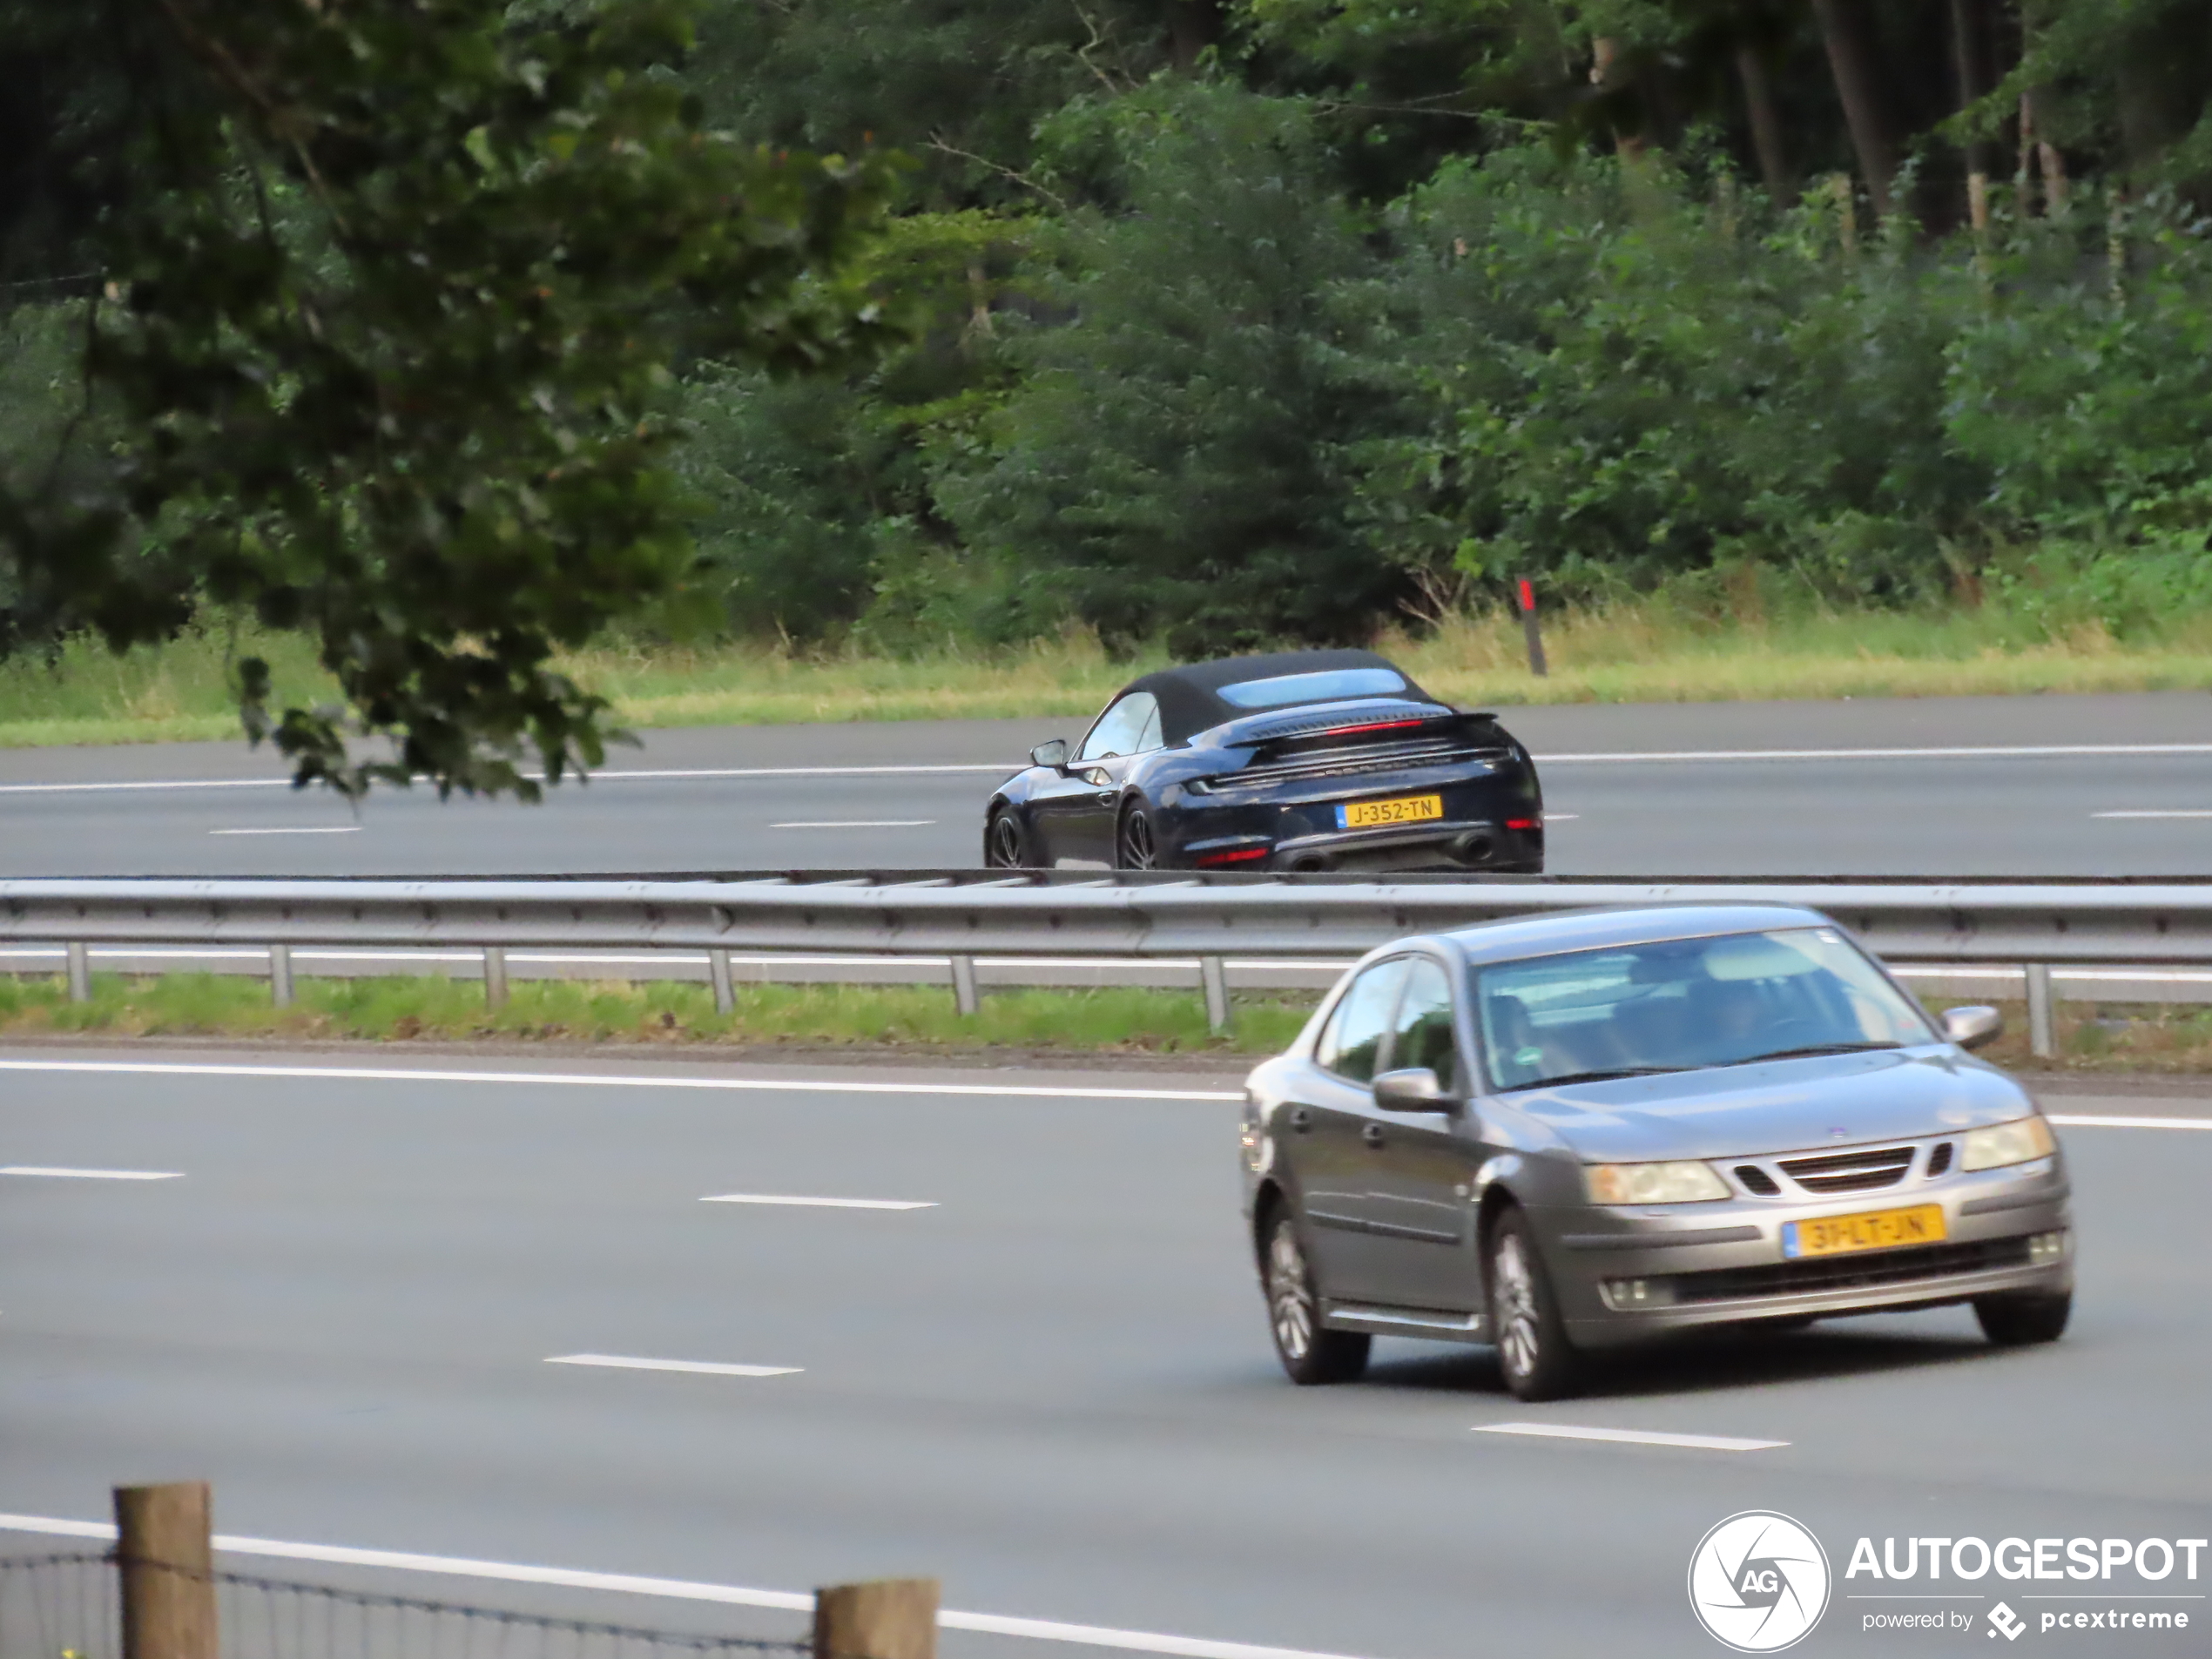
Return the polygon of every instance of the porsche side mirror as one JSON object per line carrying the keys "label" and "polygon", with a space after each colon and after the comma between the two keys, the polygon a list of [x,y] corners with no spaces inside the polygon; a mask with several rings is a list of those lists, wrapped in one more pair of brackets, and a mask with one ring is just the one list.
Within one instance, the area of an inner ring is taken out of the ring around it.
{"label": "porsche side mirror", "polygon": [[1437,1112],[1452,1110],[1457,1103],[1445,1092],[1434,1071],[1428,1068],[1408,1068],[1385,1072],[1372,1079],[1372,1096],[1378,1107],[1387,1110]]}
{"label": "porsche side mirror", "polygon": [[1962,1049],[1972,1049],[1986,1046],[2002,1035],[2004,1028],[2002,1014],[1997,1008],[1985,1006],[1966,1006],[1946,1009],[1941,1016],[1941,1025],[1946,1039]]}
{"label": "porsche side mirror", "polygon": [[1069,745],[1065,739],[1055,738],[1035,746],[1030,752],[1030,760],[1034,765],[1051,768],[1064,772],[1069,756]]}

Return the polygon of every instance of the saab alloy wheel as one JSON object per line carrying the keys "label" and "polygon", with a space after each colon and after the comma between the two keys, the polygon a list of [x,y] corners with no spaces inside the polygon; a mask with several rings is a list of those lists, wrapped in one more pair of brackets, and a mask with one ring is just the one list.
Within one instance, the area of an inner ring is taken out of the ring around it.
{"label": "saab alloy wheel", "polygon": [[1305,1386],[1357,1379],[1366,1367],[1372,1340],[1367,1334],[1325,1330],[1321,1325],[1318,1294],[1292,1215],[1286,1207],[1277,1213],[1268,1231],[1263,1279],[1271,1332],[1279,1360],[1291,1380]]}
{"label": "saab alloy wheel", "polygon": [[1516,1398],[1531,1401],[1562,1398],[1576,1391],[1580,1382],[1581,1361],[1570,1345],[1528,1223],[1520,1210],[1509,1210],[1497,1221],[1491,1236],[1488,1271],[1493,1331],[1506,1386]]}
{"label": "saab alloy wheel", "polygon": [[1130,870],[1148,870],[1156,867],[1157,854],[1153,823],[1143,806],[1131,806],[1124,810],[1119,821],[1116,847],[1116,868]]}

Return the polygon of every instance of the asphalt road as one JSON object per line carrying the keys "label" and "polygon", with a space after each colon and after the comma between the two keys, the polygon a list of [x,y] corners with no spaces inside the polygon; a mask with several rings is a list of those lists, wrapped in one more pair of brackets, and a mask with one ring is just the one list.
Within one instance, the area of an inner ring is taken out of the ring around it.
{"label": "asphalt road", "polygon": [[[1551,817],[1551,868],[1563,874],[2212,874],[2212,698],[2172,695],[1529,708],[1505,715],[1540,756]],[[0,875],[490,874],[779,868],[964,867],[980,861],[981,807],[991,787],[1042,738],[1071,734],[1080,723],[1044,720],[681,730],[654,733],[587,788],[563,787],[542,808],[438,799],[426,790],[378,796],[357,815],[336,799],[288,792],[272,759],[230,744],[0,752]]]}
{"label": "asphalt road", "polygon": [[[1369,1382],[1300,1392],[1275,1370],[1235,1208],[1233,1103],[1234,1077],[570,1066],[581,1079],[224,1075],[206,1050],[165,1074],[98,1069],[162,1058],[46,1049],[0,1053],[0,1165],[172,1173],[158,1182],[0,1175],[0,1508],[15,1516],[99,1519],[111,1483],[201,1476],[215,1482],[219,1530],[258,1537],[790,1590],[880,1574],[939,1574],[954,1609],[1384,1659],[1720,1653],[1692,1624],[1683,1587],[1691,1548],[1724,1515],[1774,1508],[1812,1527],[1832,1558],[1838,1600],[1800,1652],[1989,1651],[1979,1622],[2000,1589],[2024,1612],[2104,1605],[2106,1589],[2202,1596],[2212,1570],[2155,1585],[1946,1583],[1974,1628],[1957,1636],[1862,1633],[1867,1603],[1843,1568],[1858,1534],[2142,1539],[2212,1536],[2212,1449],[2202,1408],[2212,1355],[2212,1285],[2198,1223],[2212,1170],[2212,1131],[2094,1125],[2062,1130],[2077,1178],[2082,1288],[2073,1333],[2054,1348],[1990,1351],[1961,1311],[1831,1323],[1799,1336],[1698,1346],[1618,1367],[1590,1398],[1530,1408],[1503,1395],[1487,1352],[1384,1344]],[[358,1568],[350,1580],[403,1592],[672,1626],[790,1631],[792,1615]],[[1499,1421],[1752,1438],[1786,1445],[1735,1453],[1475,1433]],[[2207,1602],[2129,1603],[2193,1613],[2188,1637],[2034,1635],[2036,1651],[2203,1653]],[[797,1368],[772,1377],[671,1373],[545,1362],[581,1353]],[[2212,1105],[2136,1094],[2051,1102],[2069,1114],[2206,1116]],[[902,1211],[699,1202],[725,1193],[923,1201]],[[954,1656],[1074,1650],[953,1629]],[[239,1561],[238,1568],[331,1580],[339,1568]],[[0,1549],[30,1554],[54,1541],[19,1534]]]}

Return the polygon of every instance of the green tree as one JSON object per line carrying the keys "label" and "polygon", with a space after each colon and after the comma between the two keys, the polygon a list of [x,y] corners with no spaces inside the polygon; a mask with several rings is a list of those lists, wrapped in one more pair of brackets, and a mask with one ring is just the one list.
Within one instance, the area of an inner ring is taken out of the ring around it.
{"label": "green tree", "polygon": [[1180,653],[1230,650],[1279,639],[1332,641],[1359,637],[1397,589],[1398,572],[1371,557],[1352,528],[1345,448],[1376,411],[1369,394],[1349,374],[1332,305],[1336,290],[1367,267],[1358,227],[1333,192],[1331,168],[1301,105],[1205,84],[1168,86],[1072,118],[1061,140],[1097,161],[1104,152],[1123,199],[1114,211],[1085,211],[1069,224],[1054,300],[1071,320],[1035,328],[1022,344],[1026,376],[995,425],[999,444],[989,466],[941,487],[955,521],[978,550],[1053,570],[1076,612],[1114,643],[1163,637]]}
{"label": "green tree", "polygon": [[[670,464],[669,362],[679,348],[779,374],[830,368],[894,337],[884,305],[855,266],[890,181],[889,163],[766,152],[708,131],[673,70],[692,37],[683,0],[622,0],[518,14],[501,0],[426,0],[376,7],[313,6],[298,0],[151,0],[126,9],[118,60],[192,65],[141,81],[136,190],[116,212],[86,329],[88,382],[120,420],[111,489],[102,500],[17,490],[0,503],[0,523],[20,572],[19,621],[35,631],[91,626],[118,648],[164,635],[205,600],[315,637],[347,709],[282,706],[260,662],[239,665],[245,724],[294,760],[297,776],[358,793],[374,778],[535,796],[526,759],[554,778],[602,758],[605,701],[550,667],[554,652],[681,587],[692,560]],[[353,754],[358,735],[392,739],[389,759]]]}

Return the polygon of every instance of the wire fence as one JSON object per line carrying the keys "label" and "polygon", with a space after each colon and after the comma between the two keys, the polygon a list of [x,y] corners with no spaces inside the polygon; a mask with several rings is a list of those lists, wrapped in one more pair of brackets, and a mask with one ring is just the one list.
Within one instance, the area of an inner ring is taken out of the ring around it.
{"label": "wire fence", "polygon": [[72,1553],[0,1559],[0,1659],[119,1659],[121,1644],[117,1573],[111,1554]]}
{"label": "wire fence", "polygon": [[[158,1568],[212,1585],[221,1659],[752,1659],[753,1656],[813,1655],[811,1638],[678,1634],[632,1626],[497,1609],[218,1571],[204,1575],[182,1568]],[[123,1659],[120,1573],[111,1552],[0,1559],[0,1659]]]}

